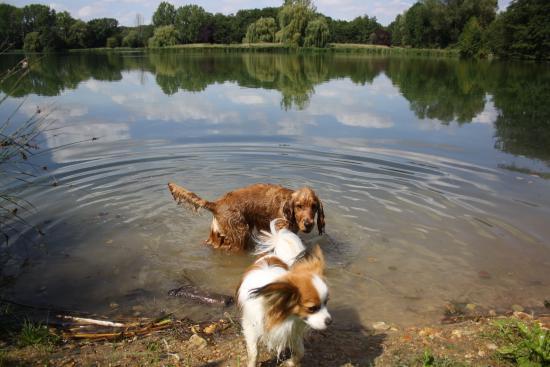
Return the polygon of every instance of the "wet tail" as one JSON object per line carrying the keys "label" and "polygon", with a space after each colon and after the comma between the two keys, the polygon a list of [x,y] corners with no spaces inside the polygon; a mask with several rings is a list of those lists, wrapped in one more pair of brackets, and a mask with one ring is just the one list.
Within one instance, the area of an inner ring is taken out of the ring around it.
{"label": "wet tail", "polygon": [[210,211],[214,211],[215,203],[204,200],[194,193],[174,183],[168,183],[168,188],[174,199],[178,204],[189,204],[194,211],[198,211],[200,208],[204,208]]}

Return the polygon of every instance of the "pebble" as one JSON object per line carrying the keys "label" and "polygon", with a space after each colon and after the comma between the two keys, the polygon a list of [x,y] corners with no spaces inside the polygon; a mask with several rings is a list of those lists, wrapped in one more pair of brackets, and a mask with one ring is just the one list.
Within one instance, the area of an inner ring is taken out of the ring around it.
{"label": "pebble", "polygon": [[533,316],[528,314],[524,312],[516,311],[514,311],[513,314],[513,316],[519,319],[524,320],[529,320],[533,319]]}
{"label": "pebble", "polygon": [[476,309],[477,305],[470,303],[469,302],[466,306],[466,310],[467,309],[470,311],[474,311]]}
{"label": "pebble", "polygon": [[511,305],[513,306],[511,307],[513,311],[522,312],[524,311],[524,309],[521,305],[513,304],[515,305]]}
{"label": "pebble", "polygon": [[217,329],[217,325],[214,323],[212,324],[207,326],[203,329],[204,333],[209,334],[213,334]]}
{"label": "pebble", "polygon": [[479,351],[478,352],[478,356],[483,357],[487,354],[483,351],[481,350]]}
{"label": "pebble", "polygon": [[498,346],[496,344],[492,343],[488,343],[487,345],[486,343],[486,348],[490,350],[497,350],[498,348]]}
{"label": "pebble", "polygon": [[373,329],[379,331],[383,331],[387,330],[391,328],[391,326],[382,321],[378,322],[376,322],[372,324]]}
{"label": "pebble", "polygon": [[189,343],[193,346],[197,348],[199,350],[204,349],[207,345],[207,341],[203,338],[196,334],[193,334],[189,339]]}

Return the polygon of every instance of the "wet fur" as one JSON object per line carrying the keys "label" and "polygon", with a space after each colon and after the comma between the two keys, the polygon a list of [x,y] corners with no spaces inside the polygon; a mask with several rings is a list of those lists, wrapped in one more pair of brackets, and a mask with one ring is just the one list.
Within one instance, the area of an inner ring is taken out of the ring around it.
{"label": "wet fur", "polygon": [[311,188],[305,187],[297,190],[293,190],[272,184],[255,184],[229,192],[217,200],[212,202],[202,199],[196,194],[184,188],[173,183],[169,183],[168,187],[174,199],[180,204],[187,204],[196,210],[203,208],[209,210],[214,216],[211,227],[210,234],[206,242],[216,248],[222,248],[232,250],[244,250],[250,242],[252,230],[269,230],[269,221],[275,218],[282,218],[286,219],[280,224],[295,233],[299,231],[310,232],[313,227],[316,215],[319,234],[323,233],[325,225],[324,211],[322,203]]}

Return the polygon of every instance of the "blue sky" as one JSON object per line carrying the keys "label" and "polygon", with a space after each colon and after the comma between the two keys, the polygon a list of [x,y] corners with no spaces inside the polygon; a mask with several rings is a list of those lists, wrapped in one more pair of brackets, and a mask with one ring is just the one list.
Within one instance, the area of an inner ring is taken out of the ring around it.
{"label": "blue sky", "polygon": [[[48,5],[59,11],[67,10],[75,17],[86,20],[101,17],[115,17],[122,25],[133,25],[137,12],[144,17],[146,23],[150,22],[152,14],[162,0],[98,0],[94,1],[78,0],[53,0],[49,1],[31,0],[9,0],[5,2],[20,7],[32,3],[40,3]],[[397,14],[401,13],[417,1],[415,0],[316,0],[315,4],[320,12],[333,18],[349,20],[361,15],[375,16],[382,24],[387,25],[394,19]],[[233,13],[240,9],[259,8],[270,6],[278,6],[282,4],[283,0],[196,0],[192,1],[180,0],[173,0],[172,3],[177,6],[192,3],[198,4],[210,12],[221,12],[226,14]],[[512,0],[499,0],[499,9],[505,9]]]}

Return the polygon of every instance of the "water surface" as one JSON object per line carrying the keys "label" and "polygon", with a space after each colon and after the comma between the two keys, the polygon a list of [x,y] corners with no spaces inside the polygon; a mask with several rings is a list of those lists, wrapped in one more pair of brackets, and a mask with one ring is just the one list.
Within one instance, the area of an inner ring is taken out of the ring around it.
{"label": "water surface", "polygon": [[[538,307],[550,292],[548,273],[550,266],[550,103],[550,70],[547,65],[351,55],[305,55],[229,53],[195,54],[176,52],[48,55],[33,64],[29,75],[17,88],[7,83],[1,89],[11,96],[0,107],[2,121],[23,101],[13,121],[22,121],[39,108],[56,121],[55,129],[43,133],[42,148],[95,139],[39,155],[37,165],[49,167],[33,186],[14,184],[5,177],[1,180],[36,206],[27,219],[42,228],[44,237],[29,231],[3,246],[2,296],[27,303],[94,312],[171,312],[195,318],[219,317],[224,311],[167,299],[166,291],[188,281],[218,292],[231,294],[252,257],[218,252],[202,245],[208,234],[210,214],[198,216],[174,204],[165,186],[172,180],[211,200],[230,190],[257,182],[272,182],[295,188],[309,184],[324,201],[328,235],[302,235],[308,245],[320,242],[327,256],[332,309],[353,311],[364,324],[381,320],[403,325],[439,320],[448,301],[470,302],[485,308],[508,308],[513,304]],[[2,69],[16,62],[17,56],[0,57]]]}

